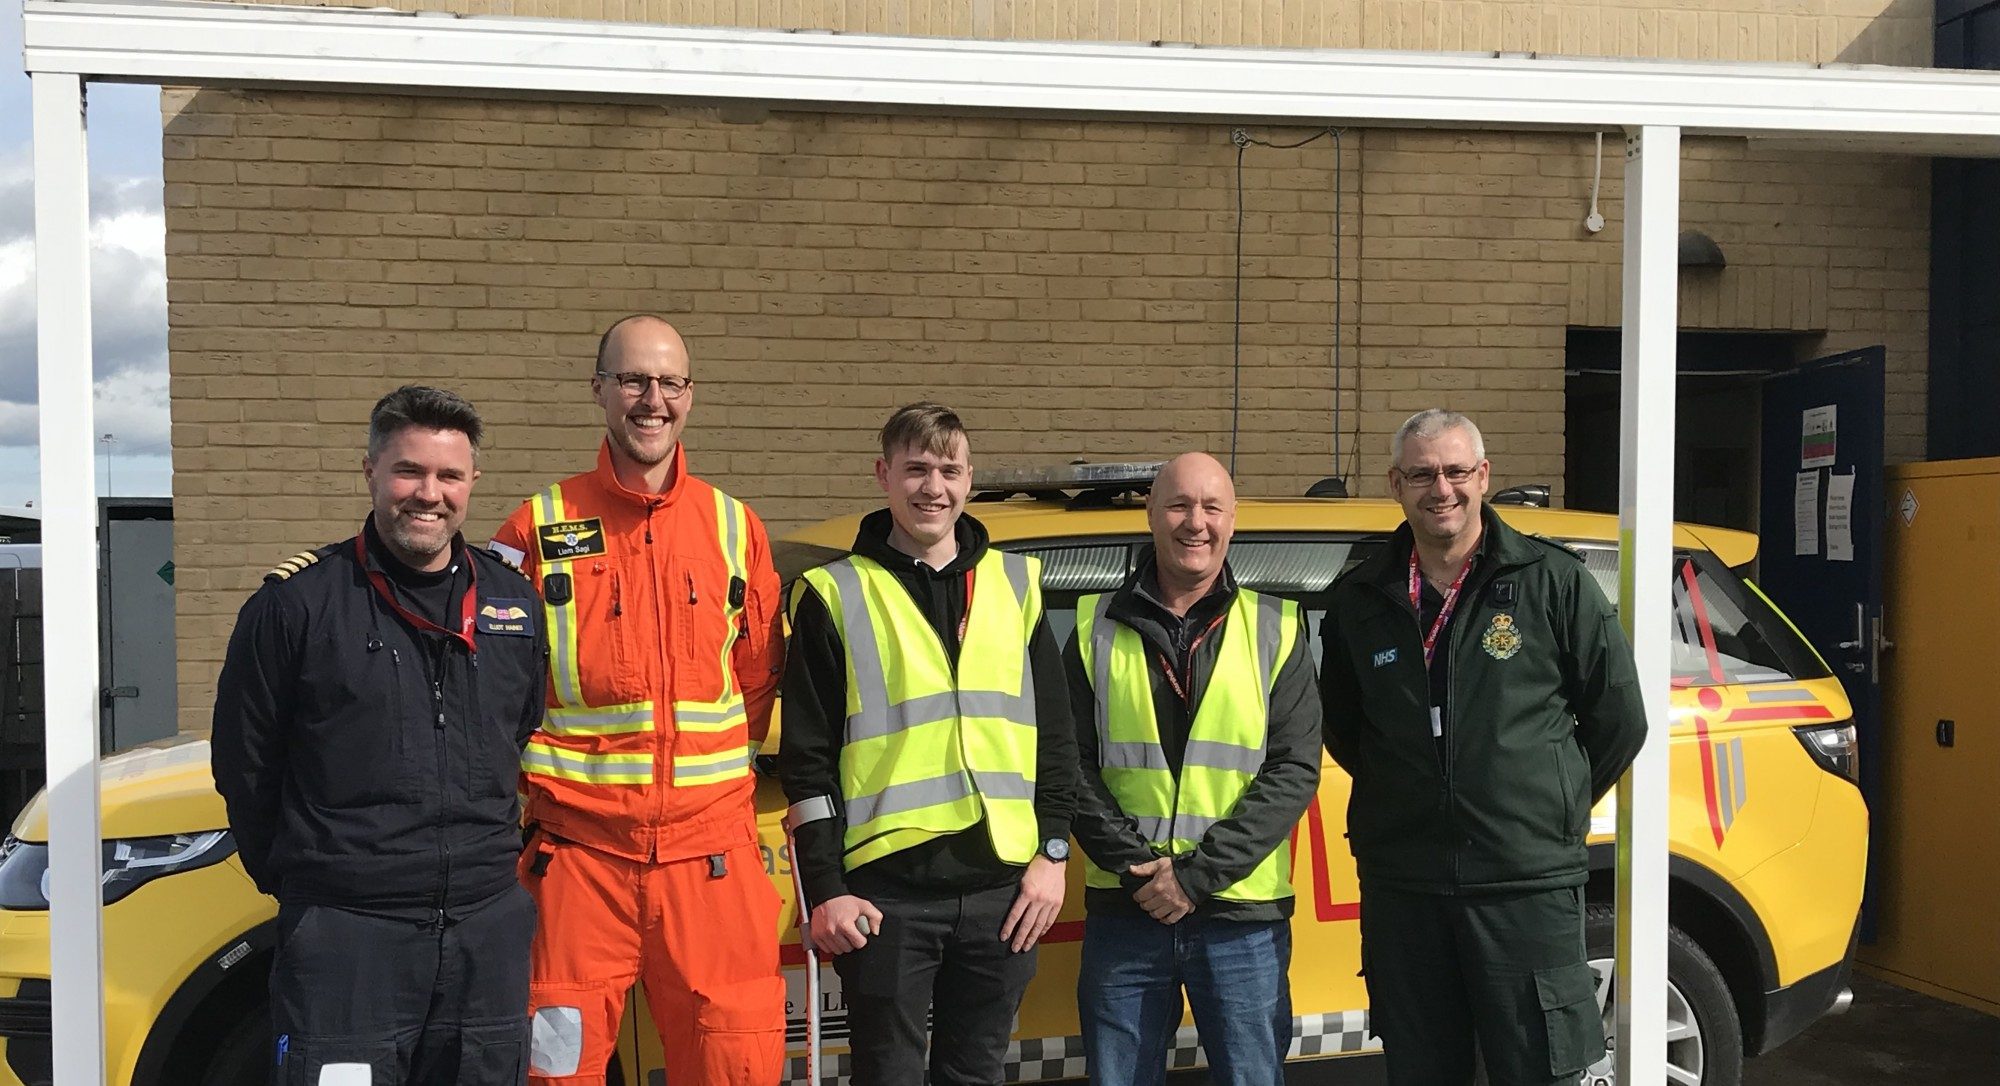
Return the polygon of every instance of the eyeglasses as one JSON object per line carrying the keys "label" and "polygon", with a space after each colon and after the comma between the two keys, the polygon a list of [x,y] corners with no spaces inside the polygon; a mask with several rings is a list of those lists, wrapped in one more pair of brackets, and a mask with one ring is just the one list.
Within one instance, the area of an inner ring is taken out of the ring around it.
{"label": "eyeglasses", "polygon": [[1454,486],[1467,482],[1478,470],[1478,465],[1468,466],[1449,465],[1438,469],[1425,468],[1415,469],[1395,469],[1405,482],[1419,488],[1431,487],[1441,477]]}
{"label": "eyeglasses", "polygon": [[668,399],[677,399],[687,394],[694,382],[689,378],[673,375],[658,376],[633,372],[612,373],[600,370],[595,372],[597,377],[610,380],[616,383],[628,397],[636,399],[644,396],[653,382],[657,382],[664,397]]}

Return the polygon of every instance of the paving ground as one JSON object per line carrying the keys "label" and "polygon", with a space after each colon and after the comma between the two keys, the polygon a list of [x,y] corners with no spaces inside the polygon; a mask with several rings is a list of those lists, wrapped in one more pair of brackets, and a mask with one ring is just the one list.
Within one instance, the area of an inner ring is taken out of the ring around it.
{"label": "paving ground", "polygon": [[[1847,1014],[1825,1018],[1777,1051],[1749,1062],[1743,1086],[2000,1086],[2000,1019],[1903,989],[1866,976],[1854,978],[1855,1001]],[[1294,1066],[1287,1075],[1288,1086],[1374,1086],[1384,1082],[1380,1059],[1354,1059]],[[1209,1080],[1199,1072],[1170,1075],[1172,1086],[1192,1086]]]}
{"label": "paving ground", "polygon": [[1797,1039],[1748,1065],[1744,1086],[1873,1086],[1877,1084],[1923,1083],[1944,1086],[2000,1086],[2000,1019],[1932,998],[1863,975],[1854,977],[1855,1002],[1845,1015],[1821,1019]]}

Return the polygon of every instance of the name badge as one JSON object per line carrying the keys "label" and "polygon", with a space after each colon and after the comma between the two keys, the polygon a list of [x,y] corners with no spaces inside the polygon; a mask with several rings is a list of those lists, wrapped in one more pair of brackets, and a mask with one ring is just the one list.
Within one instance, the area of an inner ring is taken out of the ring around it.
{"label": "name badge", "polygon": [[488,598],[480,607],[475,619],[477,633],[508,636],[533,636],[533,628],[531,620],[533,601],[525,599]]}
{"label": "name badge", "polygon": [[562,562],[584,557],[603,555],[608,550],[600,517],[541,525],[538,529],[538,540],[540,556],[543,562]]}

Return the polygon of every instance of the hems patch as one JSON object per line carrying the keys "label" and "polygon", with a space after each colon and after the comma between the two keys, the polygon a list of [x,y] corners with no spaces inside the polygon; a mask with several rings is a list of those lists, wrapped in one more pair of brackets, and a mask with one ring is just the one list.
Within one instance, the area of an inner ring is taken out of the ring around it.
{"label": "hems patch", "polygon": [[606,553],[606,541],[600,517],[540,525],[537,531],[540,555],[542,562],[562,562]]}

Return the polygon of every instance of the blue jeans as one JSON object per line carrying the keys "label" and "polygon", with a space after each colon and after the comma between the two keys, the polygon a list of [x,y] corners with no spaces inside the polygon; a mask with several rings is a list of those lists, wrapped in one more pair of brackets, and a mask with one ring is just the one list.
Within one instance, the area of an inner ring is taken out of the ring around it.
{"label": "blue jeans", "polygon": [[1244,922],[1187,918],[1169,927],[1140,914],[1088,915],[1078,982],[1078,1006],[1091,1086],[1159,1086],[1165,1079],[1168,1052],[1180,1024],[1183,987],[1209,1067],[1209,1081],[1220,1086],[1283,1086],[1283,1062],[1293,1033],[1288,972],[1291,953],[1290,921]]}

